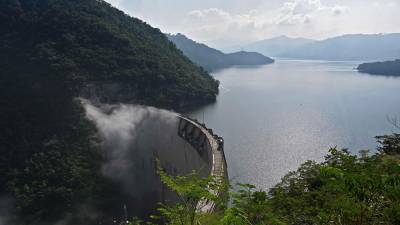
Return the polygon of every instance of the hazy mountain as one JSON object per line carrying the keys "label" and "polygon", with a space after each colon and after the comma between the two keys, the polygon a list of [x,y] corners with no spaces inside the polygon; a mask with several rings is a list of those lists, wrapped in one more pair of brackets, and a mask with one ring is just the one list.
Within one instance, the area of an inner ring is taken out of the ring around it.
{"label": "hazy mountain", "polygon": [[302,38],[290,38],[286,36],[281,36],[273,38],[259,41],[243,46],[239,47],[236,47],[237,50],[239,48],[246,51],[253,51],[261,53],[265,55],[272,56],[278,56],[287,51],[298,48],[310,43],[314,42],[314,40]]}
{"label": "hazy mountain", "polygon": [[233,65],[260,65],[265,64],[272,63],[275,61],[274,60],[256,52],[250,52],[240,51],[238,52],[230,53],[224,55],[226,56],[228,61]]}
{"label": "hazy mountain", "polygon": [[293,49],[279,55],[282,57],[308,59],[331,60],[392,60],[400,57],[400,34],[374,34],[370,35],[360,34],[355,34],[353,35],[346,35],[310,43],[296,49]]}
{"label": "hazy mountain", "polygon": [[396,59],[398,60],[381,62],[366,63],[360,64],[357,69],[361,72],[366,73],[380,75],[399,76],[400,76],[400,59]]}
{"label": "hazy mountain", "polygon": [[273,63],[273,59],[270,58],[258,53],[254,52],[245,52],[243,51],[234,53],[226,54],[221,51],[211,48],[204,44],[198,43],[188,38],[182,34],[177,34],[175,35],[167,35],[170,40],[189,58],[194,62],[209,71],[225,68],[235,65],[260,65],[264,64]]}

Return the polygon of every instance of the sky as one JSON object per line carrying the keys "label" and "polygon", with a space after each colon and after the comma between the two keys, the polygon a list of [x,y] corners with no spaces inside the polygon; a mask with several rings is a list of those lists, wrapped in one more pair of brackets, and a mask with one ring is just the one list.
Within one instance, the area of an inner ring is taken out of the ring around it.
{"label": "sky", "polygon": [[365,33],[395,33],[400,32],[400,0],[106,0],[129,15],[142,19],[154,27],[160,28],[164,33],[182,33],[195,40],[219,48],[227,48],[282,35],[315,39],[323,39],[344,34]]}

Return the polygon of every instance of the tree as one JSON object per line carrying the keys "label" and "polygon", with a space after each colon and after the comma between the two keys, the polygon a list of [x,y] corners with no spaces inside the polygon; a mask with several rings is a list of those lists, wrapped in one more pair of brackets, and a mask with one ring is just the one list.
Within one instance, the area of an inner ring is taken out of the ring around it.
{"label": "tree", "polygon": [[211,214],[199,214],[196,210],[195,203],[204,196],[208,196],[215,201],[221,201],[220,197],[207,192],[208,178],[200,178],[194,175],[171,177],[159,169],[163,182],[169,187],[176,191],[182,199],[182,203],[175,206],[165,206],[161,208],[162,215],[166,218],[168,224],[177,224],[184,225],[201,224],[252,225],[386,225],[400,224],[400,155],[397,149],[400,143],[397,133],[378,137],[378,142],[381,143],[376,154],[371,154],[367,151],[360,151],[360,155],[352,155],[346,150],[340,150],[332,147],[322,163],[307,161],[295,171],[290,172],[274,187],[267,193],[256,189],[254,185],[244,184],[239,184],[236,188],[232,189],[229,195],[231,203],[224,211]]}
{"label": "tree", "polygon": [[255,191],[255,186],[248,184],[237,184],[239,190],[231,193],[232,206],[225,211],[223,219],[223,224],[230,225],[284,225],[284,223],[275,217],[272,213],[267,201],[267,196],[266,192],[262,191]]}
{"label": "tree", "polygon": [[168,187],[176,193],[180,201],[176,205],[161,204],[161,207],[158,209],[162,217],[157,216],[153,216],[154,219],[164,219],[169,225],[188,225],[201,224],[201,217],[205,216],[197,208],[199,201],[211,201],[221,206],[225,203],[223,194],[227,188],[227,183],[220,178],[211,176],[207,177],[200,177],[195,171],[183,176],[170,176],[164,171],[158,161],[158,173],[160,176],[162,182]]}
{"label": "tree", "polygon": [[379,136],[376,137],[378,142],[381,145],[378,147],[378,151],[383,154],[393,155],[397,155],[400,154],[400,134],[394,133],[395,134]]}

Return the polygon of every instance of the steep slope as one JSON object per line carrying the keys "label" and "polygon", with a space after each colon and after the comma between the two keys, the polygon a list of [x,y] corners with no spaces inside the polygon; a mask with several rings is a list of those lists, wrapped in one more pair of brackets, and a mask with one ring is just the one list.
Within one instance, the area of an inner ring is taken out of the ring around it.
{"label": "steep slope", "polygon": [[241,52],[229,54],[225,54],[218,50],[209,47],[203,44],[194,41],[181,34],[177,34],[175,35],[168,35],[168,38],[188,57],[194,62],[199,65],[206,69],[207,71],[211,71],[226,68],[235,65],[259,65],[271,63],[274,61],[267,57],[257,53],[251,52]]}
{"label": "steep slope", "polygon": [[282,57],[308,59],[331,60],[392,60],[400,57],[400,34],[380,34],[368,35],[358,34],[356,35],[347,35],[328,39],[311,43],[297,49],[291,50],[280,55]]}
{"label": "steep slope", "polygon": [[[3,59],[1,67],[8,70],[15,67],[16,62],[24,62],[28,63],[21,69],[31,66],[39,72],[55,71],[58,77],[72,81],[75,87],[82,87],[90,83],[103,82],[116,83],[120,84],[118,95],[123,96],[126,89],[135,90],[126,97],[131,101],[140,103],[162,105],[167,107],[173,105],[186,105],[192,102],[214,100],[217,92],[217,83],[204,71],[194,65],[175,48],[161,32],[136,19],[128,17],[118,10],[101,1],[95,1],[91,0],[86,2],[76,0],[70,1],[49,0],[41,1],[6,0],[15,5],[9,9],[2,7],[3,15],[2,21],[5,25],[2,34],[3,48],[1,53]],[[38,69],[37,64],[43,64],[42,68]]]}
{"label": "steep slope", "polygon": [[17,224],[41,224],[45,222],[55,224],[58,219],[65,218],[65,224],[98,224],[99,216],[104,216],[105,224],[112,224],[106,219],[122,217],[125,193],[119,191],[118,186],[102,176],[100,170],[105,156],[99,148],[96,131],[92,124],[88,122],[81,106],[75,99],[82,96],[98,102],[109,103],[130,102],[172,108],[192,106],[215,100],[219,84],[206,72],[194,64],[186,57],[158,30],[137,19],[128,16],[103,1],[97,0],[5,0],[0,2],[0,127],[0,205],[3,205],[3,195],[10,199],[9,210],[21,219]]}
{"label": "steep slope", "polygon": [[241,47],[241,49],[248,51],[260,52],[261,53],[265,55],[274,56],[278,56],[287,51],[289,51],[303,46],[310,43],[314,42],[314,40],[302,38],[292,38],[285,36],[280,36],[274,38],[258,41]]}
{"label": "steep slope", "polygon": [[400,76],[400,59],[396,59],[398,60],[392,61],[377,62],[369,63],[364,63],[359,65],[357,69],[361,72],[366,73],[378,75],[398,76]]}

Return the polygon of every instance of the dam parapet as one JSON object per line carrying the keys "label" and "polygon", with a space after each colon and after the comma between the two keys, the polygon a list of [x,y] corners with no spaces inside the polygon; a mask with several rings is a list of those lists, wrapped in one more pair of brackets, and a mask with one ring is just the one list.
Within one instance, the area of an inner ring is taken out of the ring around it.
{"label": "dam parapet", "polygon": [[[216,177],[221,182],[228,179],[227,166],[226,160],[224,152],[224,142],[223,138],[215,134],[212,129],[207,128],[204,123],[201,123],[195,119],[191,119],[186,117],[180,116],[180,120],[179,124],[178,135],[184,139],[191,144],[193,148],[197,150],[199,154],[209,165],[209,175]],[[197,206],[198,211],[204,213],[208,213],[212,212],[216,210],[216,204],[211,201],[200,201]],[[214,193],[218,195],[221,193]]]}

